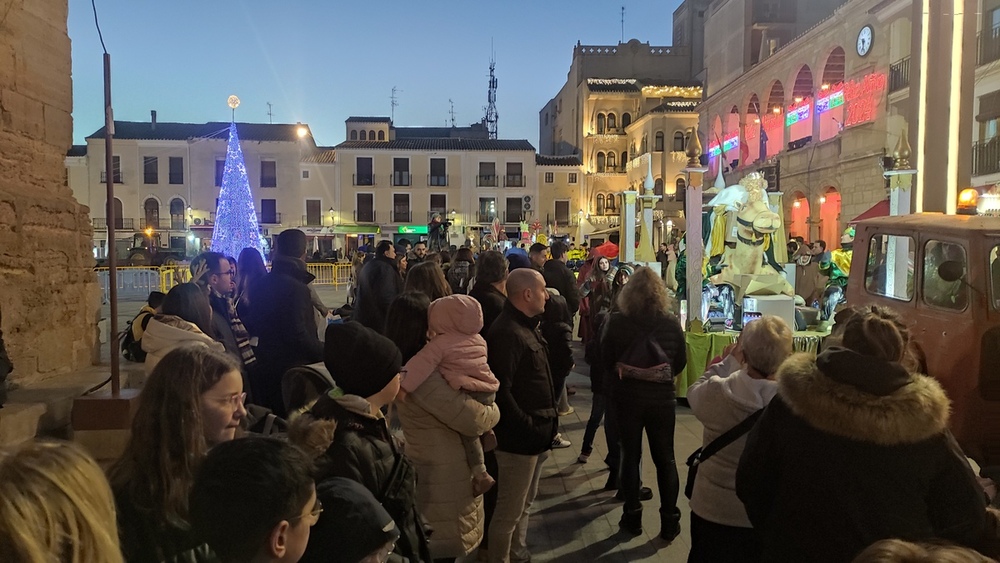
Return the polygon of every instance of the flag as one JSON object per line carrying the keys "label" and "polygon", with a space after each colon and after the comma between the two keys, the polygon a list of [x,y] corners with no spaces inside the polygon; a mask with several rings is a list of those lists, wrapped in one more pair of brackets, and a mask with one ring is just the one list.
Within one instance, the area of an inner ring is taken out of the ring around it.
{"label": "flag", "polygon": [[766,132],[766,128],[762,124],[760,130],[760,141],[759,160],[766,160],[767,156],[767,147],[768,137]]}
{"label": "flag", "polygon": [[749,147],[744,138],[740,138],[740,156],[739,165],[746,165],[749,158]]}

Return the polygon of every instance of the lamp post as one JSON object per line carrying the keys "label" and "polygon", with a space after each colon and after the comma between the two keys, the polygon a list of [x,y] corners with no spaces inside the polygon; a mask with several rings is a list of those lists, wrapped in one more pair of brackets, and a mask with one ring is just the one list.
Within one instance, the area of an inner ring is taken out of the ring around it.
{"label": "lamp post", "polygon": [[701,238],[702,226],[702,212],[703,200],[702,196],[704,175],[709,169],[701,165],[700,160],[702,149],[696,128],[692,127],[686,153],[688,160],[686,166],[683,170],[686,179],[685,202],[686,234],[693,236],[686,236],[686,256],[687,316],[691,321],[698,320],[698,323],[691,322],[692,331],[701,332],[702,314],[702,293],[703,277],[701,265],[704,253],[704,244]]}

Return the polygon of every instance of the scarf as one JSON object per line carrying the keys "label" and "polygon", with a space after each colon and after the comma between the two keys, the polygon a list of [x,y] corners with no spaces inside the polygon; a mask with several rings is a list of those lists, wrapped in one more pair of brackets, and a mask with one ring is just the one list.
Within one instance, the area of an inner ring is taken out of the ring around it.
{"label": "scarf", "polygon": [[212,293],[215,300],[220,300],[225,303],[227,310],[230,327],[235,338],[240,352],[241,358],[245,366],[249,366],[257,361],[250,343],[249,333],[238,316],[235,303],[233,299],[222,295],[213,289]]}

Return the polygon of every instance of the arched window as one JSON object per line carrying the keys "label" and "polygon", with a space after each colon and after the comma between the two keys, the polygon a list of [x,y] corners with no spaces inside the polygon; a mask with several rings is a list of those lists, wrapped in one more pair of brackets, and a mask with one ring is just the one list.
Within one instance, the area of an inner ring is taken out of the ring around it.
{"label": "arched window", "polygon": [[598,194],[596,198],[596,205],[597,215],[604,215],[606,210],[605,202],[605,198],[604,194]]}
{"label": "arched window", "polygon": [[642,154],[644,154],[648,152],[648,135],[644,135],[642,138],[640,152]]}
{"label": "arched window", "polygon": [[626,112],[622,115],[621,121],[622,127],[623,129],[628,127],[631,123],[632,119],[630,113]]}
{"label": "arched window", "polygon": [[601,173],[605,172],[605,153],[601,152],[598,152],[597,157],[597,173]]}
{"label": "arched window", "polygon": [[673,139],[672,152],[685,152],[685,135],[681,131],[677,131],[674,135]]}
{"label": "arched window", "polygon": [[367,140],[367,133],[365,130],[361,130],[360,133],[360,140],[363,141]]}
{"label": "arched window", "polygon": [[597,115],[597,134],[605,134],[605,116],[602,112]]}
{"label": "arched window", "polygon": [[612,214],[616,213],[617,207],[617,203],[615,194],[608,194],[606,201],[606,208],[608,213]]}
{"label": "arched window", "polygon": [[385,133],[383,130],[379,130],[378,133],[378,140],[380,141],[384,141],[385,139]]}
{"label": "arched window", "polygon": [[115,197],[113,204],[114,209],[115,229],[123,229],[124,222],[123,215],[123,206],[122,202],[119,198]]}
{"label": "arched window", "polygon": [[610,172],[616,172],[616,156],[613,151],[608,153],[606,158],[607,170]]}
{"label": "arched window", "polygon": [[678,178],[675,183],[675,193],[674,195],[675,199],[679,199],[683,200],[686,187],[686,182],[684,178]]}
{"label": "arched window", "polygon": [[628,152],[627,151],[621,153],[621,165],[624,169],[625,166],[628,161]]}
{"label": "arched window", "polygon": [[158,229],[159,227],[159,202],[153,198],[148,198],[144,203],[144,209],[145,227],[149,228]]}
{"label": "arched window", "polygon": [[662,178],[656,178],[654,184],[654,195],[663,196],[663,182]]}
{"label": "arched window", "polygon": [[370,130],[372,131],[369,131],[369,140],[373,140],[372,141],[376,140],[376,135],[374,130]]}
{"label": "arched window", "polygon": [[350,135],[350,140],[358,140],[358,134],[357,130],[351,130]]}
{"label": "arched window", "polygon": [[607,116],[607,128],[610,130],[617,130],[617,124],[616,115],[613,113],[609,113]]}
{"label": "arched window", "polygon": [[654,144],[654,151],[658,152],[662,152],[664,149],[664,134],[662,131],[658,131],[655,133]]}

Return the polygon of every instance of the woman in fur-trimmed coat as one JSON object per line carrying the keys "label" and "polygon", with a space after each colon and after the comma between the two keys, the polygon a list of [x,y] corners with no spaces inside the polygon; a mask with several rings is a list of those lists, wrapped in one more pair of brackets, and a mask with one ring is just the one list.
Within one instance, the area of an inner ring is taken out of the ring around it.
{"label": "woman in fur-trimmed coat", "polygon": [[778,392],[750,434],[736,474],[736,491],[763,543],[763,561],[846,562],[875,541],[888,538],[923,541],[937,538],[974,548],[982,546],[988,529],[985,496],[948,428],[949,402],[941,386],[928,376],[910,373],[901,365],[909,338],[906,328],[889,310],[873,308],[847,322],[842,348],[831,348],[815,358],[805,355],[792,356],[778,371]]}

